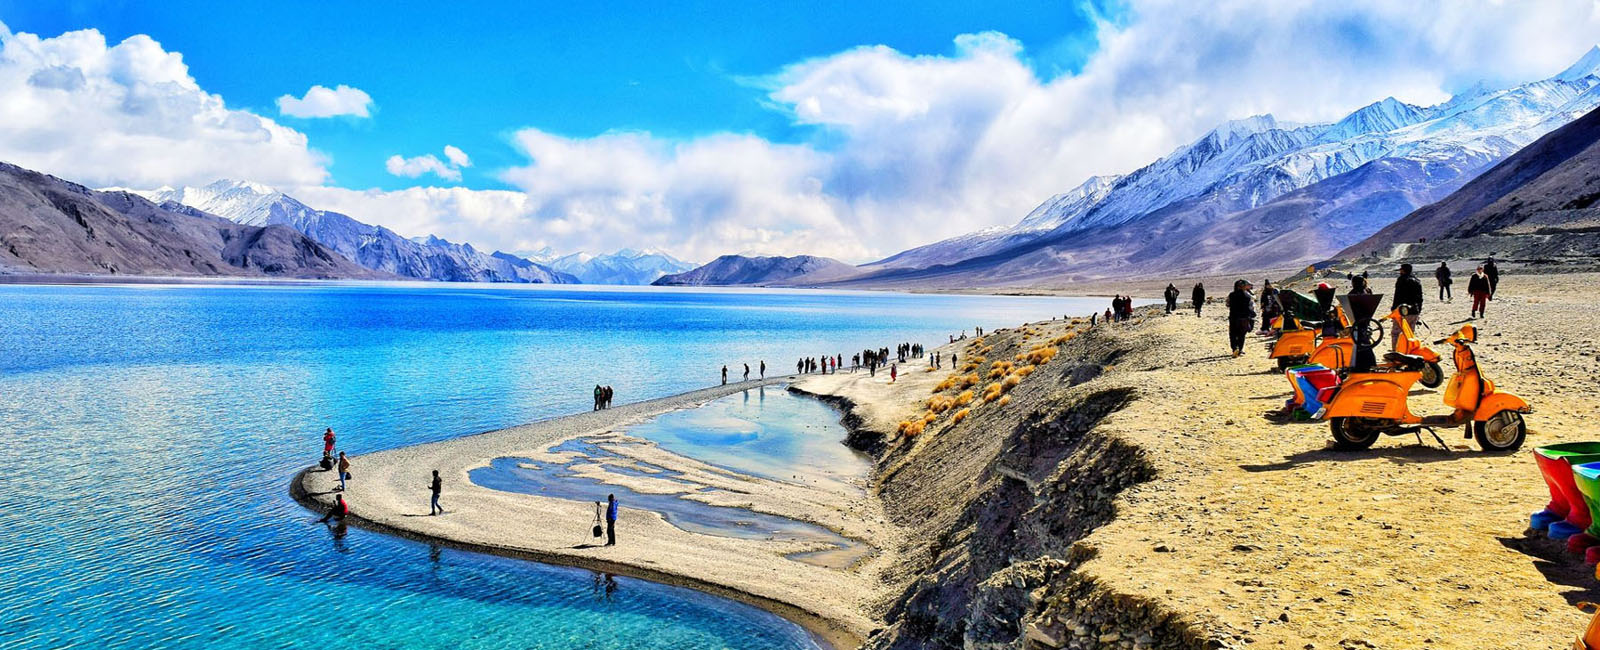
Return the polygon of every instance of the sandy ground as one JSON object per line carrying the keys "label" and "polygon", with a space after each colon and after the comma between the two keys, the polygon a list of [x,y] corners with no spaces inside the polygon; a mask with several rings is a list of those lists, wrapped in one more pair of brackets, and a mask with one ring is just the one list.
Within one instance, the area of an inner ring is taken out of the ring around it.
{"label": "sandy ground", "polygon": [[[1527,516],[1549,500],[1529,453],[1535,445],[1596,438],[1591,369],[1600,358],[1593,290],[1600,276],[1506,276],[1480,327],[1479,361],[1490,380],[1533,403],[1528,443],[1517,454],[1484,454],[1457,429],[1439,431],[1453,449],[1444,451],[1430,438],[1386,437],[1365,453],[1330,451],[1325,423],[1274,424],[1261,416],[1288,397],[1288,384],[1255,342],[1239,360],[1226,356],[1226,333],[1220,308],[1203,320],[1187,316],[1148,318],[1141,333],[1163,339],[1172,363],[1138,378],[1145,398],[1103,424],[1152,452],[1161,477],[1126,493],[1115,520],[1084,540],[1100,554],[1082,568],[1116,591],[1147,596],[1205,623],[1217,639],[1284,647],[1472,648],[1567,648],[1587,620],[1571,604],[1600,597],[1592,570],[1551,542],[1526,534]],[[1469,304],[1459,298],[1452,304],[1426,303],[1427,339],[1441,338],[1464,322]],[[1446,412],[1437,392],[1412,397],[1413,412]]]}
{"label": "sandy ground", "polygon": [[[802,624],[837,647],[854,647],[874,625],[868,614],[886,595],[877,575],[893,559],[879,552],[847,567],[818,566],[817,558],[805,554],[825,548],[817,543],[742,539],[685,532],[655,513],[622,506],[616,547],[598,546],[588,533],[594,517],[594,504],[490,489],[471,484],[467,473],[501,457],[525,457],[534,463],[551,458],[547,448],[572,437],[588,436],[630,459],[684,472],[683,478],[717,489],[694,496],[706,502],[755,510],[815,523],[875,548],[894,548],[897,533],[861,484],[850,489],[772,481],[709,466],[616,433],[628,425],[671,410],[696,406],[721,396],[785,382],[787,378],[733,384],[436,443],[352,456],[351,481],[344,495],[357,523],[402,534],[457,543],[467,547],[629,575],[697,588],[763,606]],[[312,470],[300,475],[299,496],[326,505],[338,494],[335,473]],[[428,484],[434,468],[443,476],[445,514],[430,517]],[[655,490],[657,478],[606,476],[641,491]]]}

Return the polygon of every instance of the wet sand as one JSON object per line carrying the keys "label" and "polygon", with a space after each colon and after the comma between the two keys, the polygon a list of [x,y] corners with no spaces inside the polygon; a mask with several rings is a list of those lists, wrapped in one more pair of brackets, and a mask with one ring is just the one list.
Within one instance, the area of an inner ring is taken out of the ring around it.
{"label": "wet sand", "polygon": [[[762,607],[803,625],[835,647],[855,647],[875,625],[871,615],[889,596],[879,576],[894,558],[879,551],[855,562],[831,543],[700,534],[683,530],[655,512],[623,506],[617,527],[618,545],[607,547],[589,534],[602,491],[583,501],[494,489],[475,484],[468,475],[509,457],[536,466],[541,462],[571,461],[574,454],[550,451],[564,441],[582,438],[617,454],[625,473],[580,464],[580,473],[604,472],[605,481],[642,493],[683,490],[658,474],[660,468],[712,489],[683,496],[709,505],[744,509],[814,524],[873,549],[897,548],[899,532],[886,522],[880,506],[865,488],[842,490],[828,481],[777,481],[733,472],[666,451],[653,443],[621,434],[625,428],[665,412],[698,406],[720,397],[794,381],[792,376],[711,387],[674,396],[433,443],[352,456],[351,480],[345,495],[354,523],[397,534],[477,550],[599,570],[694,588]],[[295,477],[292,491],[307,507],[326,509],[338,493],[335,473],[312,468]],[[442,515],[430,516],[428,484],[435,468],[443,476]]]}

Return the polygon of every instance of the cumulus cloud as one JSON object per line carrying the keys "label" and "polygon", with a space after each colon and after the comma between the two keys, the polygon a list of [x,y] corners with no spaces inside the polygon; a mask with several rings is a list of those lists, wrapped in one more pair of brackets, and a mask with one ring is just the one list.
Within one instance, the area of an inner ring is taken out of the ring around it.
{"label": "cumulus cloud", "polygon": [[149,36],[137,35],[111,46],[96,30],[70,32],[51,38],[11,32],[0,23],[0,159],[86,184],[152,187],[164,184],[209,182],[219,177],[247,178],[278,185],[316,185],[327,180],[326,158],[308,147],[306,135],[251,112],[228,108],[221,97],[199,88],[179,53],[169,52]]}
{"label": "cumulus cloud", "polygon": [[445,145],[444,154],[448,162],[444,162],[431,154],[408,158],[398,155],[392,155],[386,160],[385,167],[390,174],[403,177],[414,178],[430,173],[447,180],[461,181],[461,168],[471,166],[470,160],[465,152],[451,145]]}
{"label": "cumulus cloud", "polygon": [[[1358,0],[1336,4],[1302,0],[1130,0],[1096,26],[1096,48],[1078,72],[1042,79],[1029,64],[1026,45],[999,33],[960,35],[947,55],[909,55],[884,46],[865,46],[788,65],[762,78],[770,105],[819,134],[810,142],[774,143],[752,135],[720,133],[680,140],[630,132],[568,139],[534,127],[516,131],[511,140],[528,162],[496,172],[515,192],[422,187],[386,193],[321,187],[321,163],[286,165],[312,180],[284,183],[309,202],[415,235],[429,232],[490,247],[610,250],[623,245],[660,248],[686,258],[707,260],[720,253],[823,254],[860,262],[979,228],[1015,223],[1039,202],[1096,174],[1128,172],[1195,138],[1222,121],[1267,112],[1291,121],[1329,121],[1388,95],[1419,103],[1437,102],[1481,79],[1498,86],[1552,76],[1595,44],[1600,12],[1591,0],[1557,0],[1537,6],[1495,2],[1416,3]],[[91,94],[114,76],[104,68],[46,57],[21,65],[0,61],[0,110],[33,116],[11,97]],[[455,178],[471,161],[452,146],[443,155],[390,159],[391,172]],[[201,93],[183,71],[188,96],[209,97],[214,115],[232,115],[300,144],[268,151],[308,156],[303,136],[251,114],[223,110],[220,99]],[[61,165],[136,167],[137,155],[85,157],[78,152],[55,161]],[[156,48],[137,75],[153,79],[171,76],[181,60]],[[0,118],[0,153],[8,155],[29,140]],[[217,177],[282,178],[234,170],[197,144]],[[91,115],[122,110],[120,101],[102,101]],[[63,127],[47,133],[72,140],[92,140]],[[32,146],[48,152],[55,143],[39,136]],[[121,133],[125,125],[90,121]]]}
{"label": "cumulus cloud", "polygon": [[314,85],[306,91],[301,99],[287,94],[275,100],[280,114],[300,118],[324,118],[345,115],[364,118],[369,117],[372,100],[368,94],[360,89],[341,84],[332,89],[319,85]]}

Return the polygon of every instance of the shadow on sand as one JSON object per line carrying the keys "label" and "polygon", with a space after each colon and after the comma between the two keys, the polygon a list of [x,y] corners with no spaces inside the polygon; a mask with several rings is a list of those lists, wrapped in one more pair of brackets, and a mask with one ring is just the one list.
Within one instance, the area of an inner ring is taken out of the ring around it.
{"label": "shadow on sand", "polygon": [[1276,463],[1238,466],[1248,472],[1265,472],[1289,470],[1322,462],[1343,462],[1379,459],[1402,465],[1419,464],[1458,460],[1465,451],[1456,449],[1447,452],[1426,438],[1428,445],[1411,444],[1403,446],[1376,447],[1360,451],[1337,451],[1327,448],[1299,452],[1286,457],[1283,461]]}
{"label": "shadow on sand", "polygon": [[1581,554],[1567,554],[1564,544],[1538,535],[1530,530],[1522,537],[1496,537],[1503,546],[1528,556],[1537,570],[1550,582],[1567,588],[1561,594],[1569,604],[1575,605],[1581,602],[1600,600],[1600,584],[1594,580],[1594,568],[1584,563]]}

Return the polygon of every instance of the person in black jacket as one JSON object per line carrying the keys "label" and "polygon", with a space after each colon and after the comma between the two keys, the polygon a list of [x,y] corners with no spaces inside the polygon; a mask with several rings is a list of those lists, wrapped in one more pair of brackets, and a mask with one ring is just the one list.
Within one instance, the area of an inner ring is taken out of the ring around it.
{"label": "person in black jacket", "polygon": [[1252,285],[1246,280],[1240,279],[1235,282],[1234,289],[1227,297],[1226,304],[1228,309],[1230,350],[1235,358],[1243,353],[1246,335],[1253,326],[1256,315],[1254,298],[1251,294]]}
{"label": "person in black jacket", "polygon": [[[1410,324],[1414,331],[1421,313],[1424,299],[1422,285],[1413,273],[1412,264],[1406,263],[1400,266],[1399,275],[1396,279],[1391,310],[1403,306],[1407,308],[1404,318]],[[1400,322],[1396,322],[1393,326],[1391,334],[1391,342],[1397,350],[1401,333]]]}
{"label": "person in black jacket", "polygon": [[1449,302],[1453,301],[1453,296],[1451,290],[1451,286],[1453,281],[1451,271],[1446,262],[1442,261],[1440,265],[1435,272],[1436,281],[1439,288],[1439,300],[1442,302]]}
{"label": "person in black jacket", "polygon": [[1206,292],[1203,283],[1196,283],[1193,288],[1191,295],[1192,303],[1196,316],[1200,317],[1206,298]]}
{"label": "person in black jacket", "polygon": [[1166,313],[1170,315],[1176,310],[1179,295],[1179,291],[1174,284],[1169,283],[1168,287],[1164,290],[1164,296],[1166,304]]}
{"label": "person in black jacket", "polygon": [[1490,286],[1490,297],[1492,298],[1497,291],[1500,275],[1492,254],[1487,259],[1482,268]]}
{"label": "person in black jacket", "polygon": [[1469,280],[1468,290],[1472,301],[1471,311],[1469,313],[1469,318],[1483,317],[1486,304],[1492,294],[1492,285],[1485,272],[1484,267],[1480,266]]}

